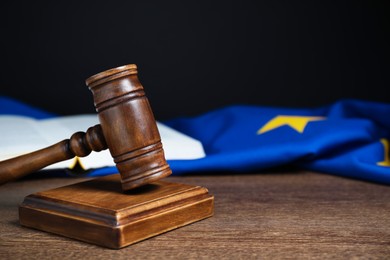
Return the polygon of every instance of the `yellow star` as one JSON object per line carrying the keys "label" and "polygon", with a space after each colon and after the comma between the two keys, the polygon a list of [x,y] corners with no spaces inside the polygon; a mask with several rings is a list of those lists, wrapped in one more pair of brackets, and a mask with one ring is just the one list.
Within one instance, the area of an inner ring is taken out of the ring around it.
{"label": "yellow star", "polygon": [[269,121],[261,128],[257,131],[257,135],[262,134],[269,131],[282,126],[287,125],[294,129],[299,133],[303,133],[305,128],[307,124],[311,121],[325,120],[326,118],[325,117],[307,116],[294,116],[280,115],[275,117]]}
{"label": "yellow star", "polygon": [[389,149],[389,142],[388,140],[383,138],[384,139],[380,139],[381,143],[383,144],[384,150],[384,161],[378,162],[377,165],[390,167]]}

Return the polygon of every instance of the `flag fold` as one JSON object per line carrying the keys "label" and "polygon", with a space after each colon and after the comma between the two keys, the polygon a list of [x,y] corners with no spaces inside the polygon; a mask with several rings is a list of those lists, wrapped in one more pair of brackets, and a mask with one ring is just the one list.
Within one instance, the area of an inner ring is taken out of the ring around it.
{"label": "flag fold", "polygon": [[176,174],[187,172],[212,171],[253,171],[290,164],[305,169],[382,183],[390,184],[390,169],[389,148],[390,126],[390,104],[353,100],[343,100],[328,106],[310,109],[300,109],[278,108],[255,106],[232,106],[213,111],[196,117],[188,118],[176,118],[165,123],[171,127],[201,141],[206,153],[206,157],[201,159],[188,161],[169,161]]}

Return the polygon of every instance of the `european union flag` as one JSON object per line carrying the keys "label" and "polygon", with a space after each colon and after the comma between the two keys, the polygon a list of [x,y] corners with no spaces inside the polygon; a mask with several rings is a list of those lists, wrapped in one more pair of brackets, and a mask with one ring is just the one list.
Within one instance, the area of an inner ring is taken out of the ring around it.
{"label": "european union flag", "polygon": [[305,169],[377,182],[390,184],[390,169],[389,148],[390,126],[390,104],[351,100],[344,100],[325,107],[310,109],[295,109],[275,108],[256,106],[233,106],[213,111],[197,117],[175,119],[165,123],[182,132],[201,141],[203,145],[207,156],[203,159],[175,161],[169,162],[175,174],[191,172],[223,170],[240,172],[259,170],[288,164],[298,166]]}
{"label": "european union flag", "polygon": [[[283,165],[293,165],[305,169],[376,182],[390,184],[390,164],[389,151],[390,129],[390,104],[353,100],[343,100],[328,106],[311,109],[301,109],[279,108],[256,106],[232,106],[209,112],[200,116],[189,118],[178,118],[163,123],[202,142],[206,154],[204,158],[192,160],[172,160],[168,161],[175,175],[191,172],[232,171],[240,172],[247,171],[256,171]],[[39,118],[46,118],[54,115],[11,99],[0,97],[0,113],[23,115]],[[92,176],[99,176],[118,172],[114,166],[95,170],[88,175]]]}

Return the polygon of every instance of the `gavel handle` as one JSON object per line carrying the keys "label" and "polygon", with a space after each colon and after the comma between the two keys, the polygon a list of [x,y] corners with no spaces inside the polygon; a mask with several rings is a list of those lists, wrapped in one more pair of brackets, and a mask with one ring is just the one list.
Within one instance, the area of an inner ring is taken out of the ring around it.
{"label": "gavel handle", "polygon": [[46,148],[37,151],[0,162],[0,185],[13,180],[20,178],[54,163],[70,159],[76,156],[81,157],[87,156],[92,150],[97,152],[108,148],[107,147],[103,133],[100,125],[95,125],[94,127],[90,127],[86,132],[78,132],[73,134],[70,139],[64,140]]}

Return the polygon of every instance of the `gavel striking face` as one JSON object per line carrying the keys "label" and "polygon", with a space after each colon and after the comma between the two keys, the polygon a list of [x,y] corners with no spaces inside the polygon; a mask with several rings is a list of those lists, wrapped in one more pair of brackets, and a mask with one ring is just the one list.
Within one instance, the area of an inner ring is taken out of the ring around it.
{"label": "gavel striking face", "polygon": [[69,159],[75,156],[83,157],[89,154],[91,150],[98,151],[108,148],[121,176],[122,190],[128,190],[152,182],[170,175],[171,170],[165,159],[160,137],[153,114],[143,88],[138,78],[136,65],[132,64],[104,71],[89,78],[85,81],[93,95],[94,101],[100,124],[88,129],[86,133],[80,132],[73,134],[71,138],[44,149],[8,160],[0,162],[0,184],[26,175],[56,162]]}

